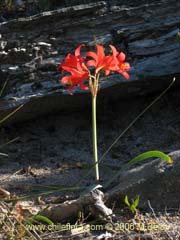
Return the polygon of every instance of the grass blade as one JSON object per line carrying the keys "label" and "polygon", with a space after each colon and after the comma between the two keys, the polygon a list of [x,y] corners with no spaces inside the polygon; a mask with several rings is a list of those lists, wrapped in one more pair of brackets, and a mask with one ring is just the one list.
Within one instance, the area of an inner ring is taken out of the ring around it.
{"label": "grass blade", "polygon": [[28,219],[28,223],[31,224],[35,221],[40,221],[49,225],[54,225],[54,223],[48,218],[42,215],[37,214],[37,215],[34,216]]}
{"label": "grass blade", "polygon": [[7,79],[4,83],[1,90],[0,91],[0,96],[1,98],[4,91],[4,89],[5,89],[9,79],[7,77]]}
{"label": "grass blade", "polygon": [[1,145],[0,144],[0,148],[3,148],[8,145],[14,142],[19,139],[19,137],[15,137],[17,138],[14,138],[5,143]]}
{"label": "grass blade", "polygon": [[23,107],[25,105],[21,105],[18,107],[6,116],[0,120],[0,124],[1,124],[11,117],[13,115]]}
{"label": "grass blade", "polygon": [[3,156],[8,157],[8,155],[4,153],[0,153],[0,156]]}

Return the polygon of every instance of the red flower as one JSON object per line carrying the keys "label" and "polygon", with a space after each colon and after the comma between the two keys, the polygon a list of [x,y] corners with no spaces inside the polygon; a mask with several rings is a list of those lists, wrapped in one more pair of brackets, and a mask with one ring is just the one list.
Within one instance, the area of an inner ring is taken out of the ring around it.
{"label": "red flower", "polygon": [[89,89],[88,88],[83,82],[89,78],[89,72],[85,64],[84,63],[85,58],[80,55],[80,50],[83,45],[79,45],[75,50],[75,55],[69,54],[67,55],[65,59],[59,66],[60,69],[62,69],[62,74],[65,71],[69,72],[72,75],[64,76],[61,80],[61,82],[66,85],[69,85],[68,88],[69,91],[72,92],[71,91],[75,86],[79,85],[81,89],[85,90]]}
{"label": "red flower", "polygon": [[[110,44],[110,47],[112,51],[112,55],[105,55],[104,49],[102,45],[96,45],[97,51],[96,53],[90,51],[86,53],[85,57],[80,56],[80,50],[83,45],[81,43],[75,50],[75,55],[71,54],[68,54],[65,59],[59,66],[60,69],[62,69],[62,73],[66,72],[65,71],[70,73],[70,75],[64,76],[61,81],[65,86],[66,84],[70,92],[75,86],[79,85],[81,89],[86,90],[89,88],[84,84],[84,81],[89,79],[90,88],[93,94],[95,94],[94,91],[97,91],[98,87],[98,80],[99,76],[96,75],[97,74],[101,71],[105,71],[105,76],[109,75],[111,71],[119,72],[120,73],[127,79],[129,79],[129,75],[127,72],[130,68],[129,62],[125,62],[126,55],[122,52],[118,52],[114,46]],[[87,67],[94,67],[95,69],[95,77],[94,75],[95,80],[96,81],[92,80],[92,75],[91,77],[90,72]],[[90,57],[92,59],[88,59],[86,63],[85,64],[86,57]]]}
{"label": "red flower", "polygon": [[75,55],[70,54],[69,53],[66,57],[64,61],[60,64],[60,69],[61,67],[64,71],[65,70],[69,71],[68,68],[76,68],[80,70],[83,69],[81,68],[87,69],[85,65],[84,66],[84,62],[85,58],[80,55],[80,51],[82,46],[85,46],[82,44],[78,46],[75,50]]}
{"label": "red flower", "polygon": [[111,72],[112,71],[116,71],[120,73],[127,79],[129,79],[130,75],[126,72],[130,70],[130,68],[131,68],[129,63],[128,62],[124,62],[126,57],[126,55],[122,52],[118,52],[116,48],[112,45],[110,45],[111,51],[112,49],[112,54],[113,60],[112,60],[114,64],[114,67],[110,67]]}
{"label": "red flower", "polygon": [[94,58],[92,60],[88,60],[86,65],[88,66],[92,66],[96,68],[95,73],[97,73],[101,71],[102,70],[104,70],[106,76],[110,74],[110,71],[116,71],[120,73],[127,79],[129,79],[129,75],[127,72],[130,68],[130,67],[129,63],[125,62],[124,63],[125,57],[126,57],[124,53],[121,52],[119,53],[114,46],[110,45],[110,47],[112,51],[112,55],[105,56],[104,50],[103,46],[99,45],[96,46],[97,50],[97,53],[91,52],[89,52],[85,55],[88,57]]}
{"label": "red flower", "polygon": [[89,78],[89,73],[85,71],[79,71],[76,69],[72,69],[74,68],[70,69],[69,68],[69,73],[70,71],[71,75],[65,76],[61,79],[62,84],[66,85],[70,85],[68,86],[67,87],[71,94],[72,89],[76,86],[79,85],[82,90],[87,90],[89,89],[88,86],[86,86],[83,82]]}
{"label": "red flower", "polygon": [[96,45],[97,51],[97,53],[91,52],[87,52],[86,56],[89,57],[93,58],[92,60],[88,60],[86,64],[88,66],[92,66],[96,68],[95,73],[97,73],[103,70],[105,71],[105,75],[109,75],[110,71],[109,69],[113,67],[114,67],[114,62],[113,64],[112,57],[110,56],[105,56],[104,50],[103,46],[99,45]]}

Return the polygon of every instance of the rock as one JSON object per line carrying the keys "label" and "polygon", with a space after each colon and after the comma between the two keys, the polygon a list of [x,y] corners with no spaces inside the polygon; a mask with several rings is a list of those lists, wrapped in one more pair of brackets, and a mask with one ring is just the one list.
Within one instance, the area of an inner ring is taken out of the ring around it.
{"label": "rock", "polygon": [[70,52],[74,52],[74,48],[81,43],[86,44],[86,49],[91,49],[95,44],[93,40],[94,35],[97,43],[103,43],[108,49],[108,45],[112,43],[120,50],[125,52],[132,67],[130,73],[131,77],[129,81],[124,82],[123,77],[119,75],[115,74],[108,77],[108,81],[102,77],[100,84],[100,92],[99,102],[103,105],[104,97],[111,98],[144,95],[157,91],[162,91],[175,76],[177,77],[176,85],[180,85],[178,79],[180,71],[180,46],[176,39],[177,33],[179,32],[180,14],[179,10],[180,3],[174,0],[169,1],[161,0],[160,2],[152,1],[148,5],[143,2],[138,5],[133,4],[128,0],[125,6],[120,2],[112,0],[111,4],[107,1],[103,1],[73,6],[42,13],[29,17],[20,18],[0,23],[1,38],[0,39],[0,60],[1,88],[8,79],[8,81],[0,113],[0,118],[6,115],[16,107],[24,103],[24,107],[14,116],[14,121],[22,121],[34,118],[40,115],[52,113],[59,111],[71,111],[76,108],[80,109],[90,104],[89,93],[75,89],[73,97],[69,95],[67,91],[59,82],[61,76],[57,69],[57,64]]}
{"label": "rock", "polygon": [[139,207],[145,209],[149,208],[148,201],[149,200],[152,207],[156,210],[163,210],[167,207],[168,208],[179,208],[180,200],[180,180],[180,150],[178,150],[169,154],[174,161],[174,165],[170,165],[164,162],[163,160],[157,159],[122,173],[118,179],[118,185],[111,189],[108,194],[110,197],[111,201],[113,200],[123,203],[126,194],[130,199],[135,199],[136,195],[140,195],[140,203]]}

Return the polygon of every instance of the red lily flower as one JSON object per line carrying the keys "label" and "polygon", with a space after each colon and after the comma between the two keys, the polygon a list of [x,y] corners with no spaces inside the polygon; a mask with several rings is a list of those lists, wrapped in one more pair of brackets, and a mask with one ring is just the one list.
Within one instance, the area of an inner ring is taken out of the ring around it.
{"label": "red lily flower", "polygon": [[82,57],[80,54],[81,47],[85,45],[82,44],[78,46],[75,50],[75,55],[69,54],[67,55],[65,59],[59,66],[59,68],[63,69],[62,70],[62,74],[64,71],[64,70],[69,71],[70,68],[74,68],[80,70],[80,71],[83,70],[87,70],[87,68],[84,63],[85,57]]}
{"label": "red lily flower", "polygon": [[[112,45],[110,45],[110,47],[112,51],[112,55],[105,55],[104,49],[102,45],[96,45],[97,51],[96,53],[90,51],[86,53],[85,57],[80,56],[80,51],[83,44],[80,44],[75,50],[75,54],[68,54],[65,59],[59,66],[62,70],[62,74],[65,71],[69,72],[72,75],[64,76],[61,81],[64,85],[68,85],[68,88],[70,92],[75,86],[79,85],[81,89],[86,90],[89,88],[84,84],[84,80],[86,80],[90,79],[90,73],[87,67],[94,67],[95,69],[95,74],[99,73],[102,70],[104,70],[106,76],[110,74],[111,71],[115,71],[120,73],[127,79],[129,79],[129,75],[127,72],[130,68],[129,62],[125,62],[126,55],[122,52],[118,52],[116,48]],[[96,79],[97,81],[93,82],[94,86],[93,86],[91,81],[90,83],[90,88],[93,94],[94,94],[95,89],[98,89],[95,85],[99,81]],[[85,58],[89,57],[92,59],[88,60],[87,61],[85,65]],[[95,77],[97,77],[96,74]]]}
{"label": "red lily flower", "polygon": [[127,79],[129,79],[130,75],[126,72],[130,70],[130,68],[131,68],[129,63],[128,62],[124,62],[126,57],[126,55],[122,52],[118,52],[116,48],[112,45],[110,45],[111,51],[112,49],[112,54],[113,60],[112,60],[114,63],[115,64],[113,68],[111,65],[110,70],[112,71],[116,71],[120,73]]}
{"label": "red lily flower", "polygon": [[111,55],[105,56],[104,50],[103,46],[99,45],[96,46],[97,50],[97,54],[93,52],[89,52],[85,55],[88,57],[94,58],[92,60],[88,60],[86,64],[88,66],[92,66],[96,68],[95,72],[96,74],[102,70],[104,70],[106,76],[110,74],[110,71],[116,71],[120,73],[127,79],[129,79],[129,75],[127,72],[130,68],[130,67],[129,63],[125,62],[124,63],[125,57],[126,57],[124,53],[121,52],[119,53],[114,46],[110,45],[113,54]]}
{"label": "red lily flower", "polygon": [[66,76],[61,79],[61,82],[66,85],[69,85],[68,88],[69,91],[72,92],[71,91],[75,86],[79,85],[81,89],[86,90],[89,88],[85,85],[84,85],[83,81],[88,79],[89,75],[89,72],[87,68],[84,63],[85,58],[80,55],[80,50],[83,45],[79,45],[75,50],[75,54],[76,55],[68,54],[65,59],[59,66],[62,70],[62,73],[64,73],[64,70],[72,74],[67,76]]}
{"label": "red lily flower", "polygon": [[89,57],[94,58],[92,59],[87,61],[86,65],[88,66],[92,66],[96,68],[95,72],[96,74],[102,70],[104,70],[106,76],[109,75],[110,71],[109,69],[115,66],[112,60],[113,60],[111,56],[105,56],[104,50],[103,46],[99,45],[96,45],[97,51],[97,53],[91,52],[91,51],[86,53],[86,56]]}
{"label": "red lily flower", "polygon": [[72,67],[72,69],[68,71],[72,74],[71,75],[65,76],[61,79],[62,84],[66,85],[70,85],[68,86],[67,87],[71,94],[72,89],[76,86],[79,85],[82,90],[87,90],[89,89],[88,86],[86,86],[83,82],[89,78],[89,73],[86,71],[78,71],[77,69],[73,69]]}

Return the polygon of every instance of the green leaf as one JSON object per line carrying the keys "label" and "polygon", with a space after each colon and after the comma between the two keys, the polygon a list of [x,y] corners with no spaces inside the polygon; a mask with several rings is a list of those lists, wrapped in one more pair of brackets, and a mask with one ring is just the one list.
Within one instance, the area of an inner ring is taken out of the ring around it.
{"label": "green leaf", "polygon": [[140,196],[138,195],[133,203],[133,205],[135,208],[136,209],[139,204]]}
{"label": "green leaf", "polygon": [[144,160],[150,158],[154,157],[163,159],[165,161],[170,164],[174,163],[173,162],[173,160],[166,154],[160,151],[148,151],[146,152],[145,152],[137,156],[128,162],[128,165],[132,165]]}
{"label": "green leaf", "polygon": [[138,195],[135,200],[134,199],[131,205],[129,202],[128,197],[126,194],[124,201],[125,203],[133,214],[134,213],[137,211],[137,207],[139,204],[139,202],[140,196]]}
{"label": "green leaf", "polygon": [[134,213],[136,212],[136,207],[132,204],[130,207],[131,212]]}
{"label": "green leaf", "polygon": [[49,225],[54,225],[54,223],[48,218],[42,215],[37,214],[37,215],[34,216],[28,219],[28,223],[31,224],[35,221],[40,221],[45,223]]}
{"label": "green leaf", "polygon": [[124,201],[127,206],[130,207],[130,202],[129,204],[128,196],[126,194]]}
{"label": "green leaf", "polygon": [[173,160],[166,154],[160,151],[148,151],[146,152],[145,152],[137,156],[131,160],[120,169],[117,173],[113,175],[110,179],[104,186],[104,188],[105,188],[109,187],[111,183],[121,175],[121,173],[129,169],[129,167],[137,163],[146,159],[154,157],[159,158],[161,158],[167,162],[167,163],[172,164],[173,162]]}

